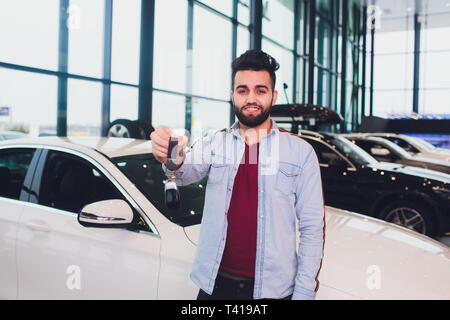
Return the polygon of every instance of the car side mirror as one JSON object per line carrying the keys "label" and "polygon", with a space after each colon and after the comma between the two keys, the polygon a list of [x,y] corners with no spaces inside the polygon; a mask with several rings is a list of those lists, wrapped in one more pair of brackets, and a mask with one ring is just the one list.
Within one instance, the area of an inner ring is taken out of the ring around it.
{"label": "car side mirror", "polygon": [[78,216],[78,222],[83,226],[87,227],[110,228],[122,228],[130,226],[134,217],[133,211],[129,204],[126,201],[118,199],[111,200],[105,200],[89,204],[82,208]]}

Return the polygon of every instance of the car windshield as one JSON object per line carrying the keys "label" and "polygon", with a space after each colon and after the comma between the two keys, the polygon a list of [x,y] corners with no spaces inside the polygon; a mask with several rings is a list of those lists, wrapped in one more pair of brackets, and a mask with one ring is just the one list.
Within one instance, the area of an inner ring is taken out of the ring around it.
{"label": "car windshield", "polygon": [[413,143],[420,147],[420,149],[422,149],[428,151],[432,151],[437,148],[433,145],[422,139],[415,137],[409,137],[409,139],[411,139]]}
{"label": "car windshield", "polygon": [[391,141],[383,138],[380,138],[381,143],[386,147],[398,154],[403,158],[410,158],[411,156],[409,153],[399,146]]}
{"label": "car windshield", "polygon": [[337,148],[339,152],[340,152],[348,158],[353,162],[360,165],[366,165],[371,164],[379,162],[365,151],[345,138],[339,136],[335,136],[330,138],[329,142]]}
{"label": "car windshield", "polygon": [[207,177],[193,184],[179,187],[181,202],[181,207],[177,209],[169,208],[165,204],[164,181],[167,179],[162,169],[161,163],[156,160],[152,154],[139,154],[113,158],[112,161],[164,216],[173,222],[183,227],[198,224],[201,222],[203,210],[205,189],[206,185]]}

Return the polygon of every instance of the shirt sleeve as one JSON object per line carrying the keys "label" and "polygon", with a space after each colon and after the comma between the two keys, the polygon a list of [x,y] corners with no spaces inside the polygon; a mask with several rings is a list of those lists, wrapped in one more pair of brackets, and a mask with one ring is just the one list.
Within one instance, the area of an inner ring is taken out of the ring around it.
{"label": "shirt sleeve", "polygon": [[163,170],[167,177],[175,177],[175,182],[180,186],[192,184],[202,179],[209,171],[211,163],[211,156],[212,144],[214,136],[206,136],[194,143],[187,151],[182,165],[177,169],[172,171],[167,168],[165,164],[162,164]]}
{"label": "shirt sleeve", "polygon": [[319,287],[319,282],[318,278],[322,262],[325,237],[325,215],[323,195],[319,162],[313,148],[309,144],[304,149],[307,156],[300,175],[297,177],[296,192],[297,201],[296,206],[296,213],[298,220],[298,224],[300,235],[300,241],[297,258],[298,260],[298,268],[295,283],[294,291],[292,299],[314,299]]}

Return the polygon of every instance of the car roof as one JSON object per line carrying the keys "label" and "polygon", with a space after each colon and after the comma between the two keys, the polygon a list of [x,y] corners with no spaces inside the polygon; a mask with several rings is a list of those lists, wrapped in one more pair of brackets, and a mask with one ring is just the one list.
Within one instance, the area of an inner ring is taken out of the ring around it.
{"label": "car roof", "polygon": [[384,143],[386,143],[386,141],[390,141],[382,137],[377,137],[369,136],[362,134],[356,133],[353,133],[349,134],[342,134],[342,136],[350,140],[353,139],[361,140],[378,141]]}
{"label": "car roof", "polygon": [[46,146],[66,148],[83,152],[87,149],[95,150],[111,158],[137,154],[142,154],[151,153],[151,141],[125,138],[107,137],[38,137],[36,138],[28,138],[9,140],[0,142],[0,147],[7,146],[13,146],[17,147],[24,146],[32,146],[41,147]]}
{"label": "car roof", "polygon": [[335,133],[327,132],[321,132],[323,131],[318,132],[307,130],[299,130],[298,136],[305,136],[314,137],[322,139],[333,137],[337,136],[336,135]]}

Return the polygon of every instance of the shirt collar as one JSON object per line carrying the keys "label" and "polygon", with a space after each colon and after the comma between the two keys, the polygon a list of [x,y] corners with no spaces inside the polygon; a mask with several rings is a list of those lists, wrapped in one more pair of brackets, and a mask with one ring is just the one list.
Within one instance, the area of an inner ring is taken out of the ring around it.
{"label": "shirt collar", "polygon": [[[235,136],[240,137],[239,130],[240,129],[238,120],[236,120],[231,127],[230,126],[229,132],[233,133]],[[267,134],[270,135],[272,134],[276,136],[279,134],[279,128],[275,121],[271,119],[270,119],[272,126],[270,132]]]}

